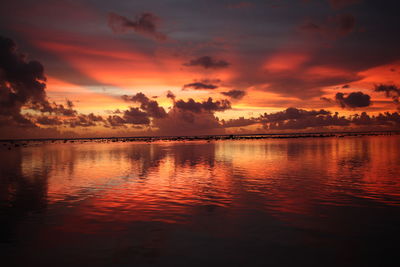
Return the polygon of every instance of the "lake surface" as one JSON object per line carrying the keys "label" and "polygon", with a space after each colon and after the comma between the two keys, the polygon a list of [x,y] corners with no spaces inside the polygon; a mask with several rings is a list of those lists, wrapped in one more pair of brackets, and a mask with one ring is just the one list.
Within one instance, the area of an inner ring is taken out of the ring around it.
{"label": "lake surface", "polygon": [[392,260],[395,267],[400,262],[397,255],[400,235],[400,136],[374,136],[370,137],[314,138],[183,142],[127,143],[84,143],[46,144],[24,147],[0,148],[0,261],[2,266],[381,266],[385,260]]}

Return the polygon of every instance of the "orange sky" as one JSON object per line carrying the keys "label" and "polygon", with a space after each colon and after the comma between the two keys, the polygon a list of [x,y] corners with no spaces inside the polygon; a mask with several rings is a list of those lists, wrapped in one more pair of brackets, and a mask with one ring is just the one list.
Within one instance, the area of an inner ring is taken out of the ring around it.
{"label": "orange sky", "polygon": [[[265,113],[276,113],[291,107],[306,110],[325,110],[345,116],[366,112],[371,116],[386,112],[397,112],[399,107],[388,94],[374,90],[378,84],[400,85],[400,56],[397,51],[398,38],[393,34],[396,27],[383,23],[393,15],[389,7],[384,5],[386,17],[373,11],[373,6],[360,1],[334,7],[327,1],[322,4],[289,1],[287,6],[278,7],[272,12],[269,6],[259,1],[246,5],[229,6],[213,3],[213,12],[207,13],[207,7],[197,4],[185,5],[179,10],[164,6],[156,1],[150,1],[146,4],[108,3],[102,0],[95,4],[88,1],[77,3],[63,0],[58,2],[47,1],[39,4],[29,1],[25,3],[10,3],[9,8],[15,10],[14,17],[2,11],[2,34],[15,42],[19,53],[26,54],[20,61],[28,64],[30,60],[37,60],[44,68],[43,75],[47,76],[45,92],[47,101],[65,105],[66,100],[72,101],[75,114],[102,116],[104,120],[118,109],[122,114],[131,107],[144,111],[139,102],[127,102],[122,99],[123,95],[133,96],[140,92],[163,108],[168,113],[176,108],[174,102],[166,96],[169,91],[184,101],[191,99],[201,103],[211,97],[213,101],[226,100],[230,102],[229,108],[204,110],[221,119],[255,118]],[[104,128],[101,123],[96,123],[95,132],[126,131],[126,127],[135,126],[134,132],[138,132],[138,126],[120,124]],[[88,126],[69,127],[63,123],[58,125],[56,130],[82,132],[90,132]],[[27,108],[32,100],[26,99],[18,109],[21,114],[40,114]],[[150,124],[142,125],[142,129],[157,129],[153,117],[148,114]],[[4,80],[5,87],[11,89],[12,81]],[[58,114],[42,114],[53,119]],[[14,116],[4,111],[5,119]],[[32,120],[38,127],[49,128]],[[373,24],[374,19],[381,18],[381,22]],[[268,18],[261,14],[261,10],[269,14]],[[387,42],[380,42],[378,38],[386,38]],[[400,91],[390,91],[396,96]]]}

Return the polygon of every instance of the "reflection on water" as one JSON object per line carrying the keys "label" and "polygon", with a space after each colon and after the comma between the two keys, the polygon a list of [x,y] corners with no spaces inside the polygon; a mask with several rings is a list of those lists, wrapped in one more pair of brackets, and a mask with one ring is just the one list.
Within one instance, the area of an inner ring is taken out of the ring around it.
{"label": "reflection on water", "polygon": [[383,137],[300,139],[245,141],[130,143],[97,144],[93,143],[44,145],[36,147],[19,147],[12,150],[0,149],[0,246],[3,261],[10,264],[52,266],[90,265],[99,266],[195,265],[272,266],[298,265],[303,266],[356,266],[379,265],[383,259],[393,258],[400,231],[400,137]]}

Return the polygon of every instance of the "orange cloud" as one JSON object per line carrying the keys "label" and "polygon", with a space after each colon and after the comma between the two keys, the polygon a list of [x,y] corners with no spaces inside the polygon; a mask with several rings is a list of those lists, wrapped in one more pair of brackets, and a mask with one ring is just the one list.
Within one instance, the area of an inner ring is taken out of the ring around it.
{"label": "orange cloud", "polygon": [[111,85],[122,88],[140,87],[142,91],[144,86],[152,90],[161,92],[176,87],[180,88],[182,85],[193,77],[189,71],[182,70],[182,59],[164,54],[158,55],[155,57],[141,52],[137,49],[124,47],[126,45],[119,43],[110,43],[110,47],[117,47],[114,49],[94,48],[78,44],[68,44],[56,42],[50,42],[40,41],[35,44],[44,50],[51,51],[59,56],[82,73],[102,83]]}
{"label": "orange cloud", "polygon": [[265,63],[263,67],[268,71],[275,72],[277,72],[292,71],[297,69],[309,60],[309,56],[305,54],[297,53],[289,53],[285,52],[283,53],[279,53],[269,58]]}

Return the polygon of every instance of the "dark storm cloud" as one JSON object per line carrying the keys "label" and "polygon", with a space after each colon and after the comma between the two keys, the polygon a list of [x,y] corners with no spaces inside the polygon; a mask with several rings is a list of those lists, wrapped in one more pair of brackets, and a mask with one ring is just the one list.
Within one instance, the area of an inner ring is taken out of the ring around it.
{"label": "dark storm cloud", "polygon": [[27,108],[39,111],[43,113],[48,113],[53,115],[53,114],[65,116],[72,117],[76,116],[78,113],[74,108],[73,110],[74,105],[73,102],[67,99],[66,102],[65,106],[62,104],[58,104],[54,102],[51,103],[47,101],[41,103],[35,102],[30,104],[26,106]]}
{"label": "dark storm cloud", "polygon": [[223,111],[231,108],[229,100],[215,100],[209,97],[206,101],[198,102],[192,99],[186,100],[175,100],[175,96],[170,90],[167,94],[168,98],[174,99],[174,104],[172,108],[167,114],[162,107],[159,107],[158,102],[154,100],[150,100],[147,96],[142,93],[138,93],[132,96],[123,95],[122,98],[127,101],[140,103],[140,108],[132,107],[122,112],[123,116],[117,115],[109,116],[106,121],[105,126],[114,128],[119,127],[124,127],[128,124],[136,124],[153,126],[157,128],[160,134],[193,134],[197,131],[204,133],[209,130],[214,131],[213,129],[221,128],[218,120],[213,114],[218,111]]}
{"label": "dark storm cloud", "polygon": [[215,134],[220,134],[224,133],[224,129],[221,126],[218,119],[215,116],[213,112],[202,110],[199,112],[195,112],[191,110],[183,109],[174,106],[168,113],[167,117],[163,119],[154,119],[154,126],[158,128],[158,132],[162,135],[192,135]]}
{"label": "dark storm cloud", "polygon": [[331,126],[345,126],[350,125],[349,120],[344,117],[340,117],[336,112],[333,116],[329,111],[323,110],[318,111],[314,110],[309,111],[300,109],[293,108],[289,108],[284,111],[272,114],[266,114],[262,116],[265,120],[265,128],[271,130],[302,129]]}
{"label": "dark storm cloud", "polygon": [[123,100],[128,101],[137,102],[141,104],[145,104],[148,103],[149,99],[147,96],[140,92],[133,96],[123,95],[122,98]]}
{"label": "dark storm cloud", "polygon": [[380,113],[378,116],[374,117],[371,118],[372,121],[376,121],[380,124],[393,125],[393,124],[399,126],[400,124],[400,114],[397,112],[389,113],[391,112],[385,112],[384,114]]}
{"label": "dark storm cloud", "polygon": [[278,122],[288,120],[298,119],[302,119],[312,117],[316,117],[322,115],[326,115],[330,114],[330,112],[322,109],[318,111],[317,110],[313,110],[309,111],[301,109],[294,108],[290,107],[292,108],[288,108],[285,110],[280,112],[268,114],[266,112],[262,117],[268,122]]}
{"label": "dark storm cloud", "polygon": [[104,121],[102,117],[101,116],[97,116],[92,113],[88,114],[90,115],[80,114],[72,119],[67,120],[66,122],[71,128],[80,127],[90,127],[98,125],[95,123],[97,122],[102,122]]}
{"label": "dark storm cloud", "polygon": [[127,31],[132,30],[137,33],[142,35],[149,36],[158,40],[166,40],[166,35],[158,31],[158,25],[160,18],[155,15],[151,13],[143,13],[137,16],[135,20],[131,20],[123,16],[110,12],[108,19],[108,24],[113,31],[117,33],[123,33]]}
{"label": "dark storm cloud", "polygon": [[146,112],[149,117],[158,118],[163,118],[167,116],[167,115],[163,107],[160,107],[157,101],[153,100],[151,100],[145,95],[140,92],[135,95],[131,96],[129,96],[125,95],[121,97],[126,101],[128,101],[140,103],[140,109]]}
{"label": "dark storm cloud", "polygon": [[224,92],[222,92],[220,93],[226,96],[230,97],[234,99],[240,99],[244,97],[246,93],[245,91],[241,90],[235,90],[234,89]]}
{"label": "dark storm cloud", "polygon": [[176,97],[175,95],[172,91],[168,90],[166,96],[168,98],[172,99],[174,102]]}
{"label": "dark storm cloud", "polygon": [[119,109],[115,109],[117,110],[106,110],[105,112],[108,114],[122,114],[122,111]]}
{"label": "dark storm cloud", "polygon": [[138,93],[132,96],[123,96],[122,98],[127,101],[140,103],[140,108],[134,107],[130,107],[128,110],[122,111],[122,115],[115,115],[109,116],[106,120],[105,127],[110,127],[114,128],[121,127],[126,127],[127,124],[146,125],[156,128],[157,134],[162,135],[213,134],[219,134],[224,133],[224,130],[214,113],[224,111],[231,108],[229,100],[214,100],[210,97],[205,101],[196,101],[192,99],[184,100],[176,100],[175,95],[168,90],[167,97],[173,99],[173,106],[168,112],[161,116],[154,116],[154,112],[149,109],[149,105],[154,102],[154,107],[158,107],[158,103],[154,100],[150,100],[147,96],[142,93]]}
{"label": "dark storm cloud", "polygon": [[350,126],[352,125],[359,126],[390,127],[398,128],[400,125],[400,116],[398,112],[392,113],[388,112],[382,113],[376,116],[371,116],[364,112],[360,115],[356,114],[349,117],[340,116],[338,112],[332,113],[323,109],[319,110],[313,110],[309,111],[295,108],[289,108],[284,111],[262,115],[258,118],[254,119],[256,122],[260,122],[264,124],[264,128],[268,130],[298,130],[312,128],[316,128],[338,126]]}
{"label": "dark storm cloud", "polygon": [[126,127],[125,124],[126,122],[121,116],[117,115],[109,115],[106,120],[106,124],[104,126],[108,128],[109,127],[115,128],[118,127]]}
{"label": "dark storm cloud", "polygon": [[45,85],[46,78],[44,74],[44,67],[37,61],[28,61],[25,56],[19,53],[15,44],[11,39],[0,36],[0,116],[3,116],[13,120],[19,124],[28,124],[28,120],[24,119],[20,112],[22,107],[29,104],[33,104],[39,106],[47,105],[46,93],[45,91],[46,83]]}
{"label": "dark storm cloud", "polygon": [[142,109],[147,112],[150,117],[155,118],[163,118],[167,116],[167,115],[163,107],[160,107],[156,101],[149,101],[145,106],[141,105]]}
{"label": "dark storm cloud", "polygon": [[214,101],[210,96],[207,100],[208,101],[197,102],[191,98],[186,101],[183,100],[179,100],[175,102],[175,107],[179,109],[184,110],[191,111],[195,113],[199,113],[203,111],[211,112],[222,111],[226,110],[231,108],[231,103],[227,100],[218,100]]}
{"label": "dark storm cloud", "polygon": [[[11,39],[0,37],[0,124],[2,124],[1,136],[30,137],[36,136],[49,137],[53,137],[62,135],[53,127],[68,126],[72,128],[79,127],[89,127],[99,125],[105,122],[103,118],[92,113],[88,114],[79,114],[74,108],[74,103],[67,99],[65,104],[60,104],[48,101],[46,91],[46,78],[44,72],[44,67],[37,61],[28,61],[26,56],[19,53],[15,44]],[[44,128],[40,128],[40,126],[51,126],[55,129]],[[24,112],[23,114],[22,110],[35,111],[30,113]]]}
{"label": "dark storm cloud", "polygon": [[147,113],[140,110],[138,108],[130,107],[129,110],[125,110],[123,116],[124,121],[128,124],[141,124],[148,125],[150,122],[149,116]]}
{"label": "dark storm cloud", "polygon": [[230,63],[224,60],[218,60],[213,58],[209,56],[203,56],[195,59],[193,59],[188,62],[183,64],[185,66],[197,66],[202,67],[206,69],[217,69],[229,67]]}
{"label": "dark storm cloud", "polygon": [[399,96],[400,98],[400,88],[395,85],[391,84],[378,84],[380,85],[376,85],[374,90],[377,92],[383,92],[385,93],[387,97],[393,97],[398,100]]}
{"label": "dark storm cloud", "polygon": [[[74,105],[73,102],[67,99],[65,106],[54,102],[50,103],[47,99],[46,90],[46,78],[44,72],[44,67],[37,61],[28,61],[25,55],[20,54],[17,50],[16,44],[9,38],[0,37],[0,113],[1,121],[8,121],[9,124],[16,126],[24,126],[37,127],[33,122],[43,125],[48,125],[57,126],[63,124],[59,117],[51,116],[51,117],[42,115],[40,116],[26,115],[21,114],[21,109],[30,109],[37,112],[70,117],[74,117],[78,115],[77,111],[73,109]],[[73,120],[81,119],[74,118]]]}
{"label": "dark storm cloud", "polygon": [[154,119],[154,126],[159,129],[160,134],[176,135],[211,134],[223,134],[224,130],[214,113],[218,111],[220,112],[231,108],[229,100],[218,100],[214,101],[210,96],[206,101],[198,102],[192,99],[188,99],[187,101],[182,100],[174,100],[174,105],[166,118],[158,119]]}
{"label": "dark storm cloud", "polygon": [[393,102],[397,105],[399,110],[400,110],[400,88],[395,85],[391,84],[378,84],[380,85],[376,85],[374,89],[375,92],[384,92],[386,96],[392,98]]}
{"label": "dark storm cloud", "polygon": [[352,123],[359,126],[361,125],[368,126],[374,126],[399,127],[400,125],[400,114],[397,112],[389,113],[391,112],[380,113],[379,115],[375,116],[371,116],[366,113],[367,112],[362,112],[360,115],[356,114],[350,117],[349,120]]}
{"label": "dark storm cloud", "polygon": [[202,90],[212,90],[218,88],[218,86],[213,84],[209,84],[201,82],[195,82],[193,83],[185,84],[182,89],[183,90],[187,89]]}
{"label": "dark storm cloud", "polygon": [[222,127],[228,128],[231,127],[243,127],[255,124],[260,122],[260,120],[255,118],[249,118],[249,119],[242,117],[237,118],[239,119],[230,119],[226,121],[224,120],[221,121],[222,125]]}
{"label": "dark storm cloud", "polygon": [[[129,107],[129,109],[122,111],[122,115],[109,115],[105,121],[105,127],[126,127],[125,123],[126,124],[141,125],[150,125],[150,114],[136,107]],[[149,103],[145,101],[154,102],[156,101],[150,101],[143,93],[139,93],[133,97],[123,96],[126,98],[131,101],[138,102],[140,103],[140,101],[145,102],[146,108]],[[136,100],[130,100],[130,99],[134,98]]]}
{"label": "dark storm cloud", "polygon": [[68,100],[65,108],[64,105],[60,104],[57,104],[53,102],[52,104],[44,107],[40,110],[43,112],[55,113],[56,114],[66,116],[75,116],[79,113],[77,111],[73,109],[73,106],[72,101]]}
{"label": "dark storm cloud", "polygon": [[91,113],[87,115],[87,118],[92,121],[95,122],[100,122],[104,121],[103,117],[98,115],[96,115],[92,113]]}
{"label": "dark storm cloud", "polygon": [[371,105],[371,97],[367,94],[365,94],[361,92],[353,92],[347,95],[339,92],[335,95],[335,99],[342,108],[350,108],[350,109],[362,107],[367,107]]}
{"label": "dark storm cloud", "polygon": [[36,123],[38,123],[42,125],[49,125],[54,126],[54,125],[58,126],[64,123],[59,119],[56,117],[41,116],[36,119]]}

